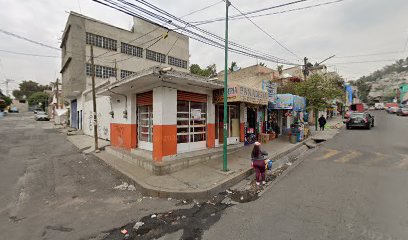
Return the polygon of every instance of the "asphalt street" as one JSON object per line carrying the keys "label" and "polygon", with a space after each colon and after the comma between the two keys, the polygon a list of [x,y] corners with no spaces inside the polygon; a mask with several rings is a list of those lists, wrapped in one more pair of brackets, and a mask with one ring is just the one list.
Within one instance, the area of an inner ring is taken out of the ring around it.
{"label": "asphalt street", "polygon": [[158,211],[167,211],[175,208],[176,201],[145,198],[137,191],[112,189],[126,180],[92,155],[86,155],[81,152],[67,140],[65,135],[57,131],[50,122],[35,122],[33,113],[11,114],[0,120],[0,239],[20,240],[35,239],[101,239],[109,230]]}
{"label": "asphalt street", "polygon": [[264,194],[258,200],[226,209],[221,219],[204,233],[203,239],[280,239],[284,240],[295,239],[307,240],[330,239],[344,239],[401,240],[408,239],[408,165],[408,118],[389,115],[382,111],[374,111],[375,119],[375,127],[370,130],[342,130],[335,138],[324,143],[319,148],[309,155],[295,168]]}

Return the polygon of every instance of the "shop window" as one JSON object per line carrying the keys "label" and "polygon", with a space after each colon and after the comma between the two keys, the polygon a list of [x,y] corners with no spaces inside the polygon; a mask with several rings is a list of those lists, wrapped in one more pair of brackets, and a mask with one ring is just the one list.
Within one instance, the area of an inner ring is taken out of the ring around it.
{"label": "shop window", "polygon": [[153,136],[153,106],[151,105],[148,105],[144,106],[139,106],[138,109],[138,140],[141,141],[148,142],[152,142]]}
{"label": "shop window", "polygon": [[207,128],[206,124],[207,120],[206,106],[206,102],[196,102],[180,100],[177,103],[177,143],[184,143],[206,141],[206,132]]}

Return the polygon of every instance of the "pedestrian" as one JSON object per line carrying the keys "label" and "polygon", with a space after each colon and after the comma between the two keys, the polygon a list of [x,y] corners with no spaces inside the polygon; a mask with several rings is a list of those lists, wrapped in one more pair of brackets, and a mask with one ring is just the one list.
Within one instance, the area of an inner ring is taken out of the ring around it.
{"label": "pedestrian", "polygon": [[269,154],[265,152],[260,149],[260,145],[262,145],[258,142],[254,142],[254,147],[251,154],[252,165],[255,170],[256,174],[256,184],[259,186],[261,183],[262,180],[262,184],[266,184],[265,173],[265,156]]}
{"label": "pedestrian", "polygon": [[326,123],[326,120],[324,116],[322,114],[321,116],[318,120],[321,132],[322,131],[324,131],[324,127]]}

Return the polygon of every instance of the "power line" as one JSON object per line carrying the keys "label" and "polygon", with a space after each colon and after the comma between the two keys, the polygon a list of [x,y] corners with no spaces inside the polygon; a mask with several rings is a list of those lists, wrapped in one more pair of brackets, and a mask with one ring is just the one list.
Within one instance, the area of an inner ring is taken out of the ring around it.
{"label": "power line", "polygon": [[373,60],[363,61],[347,62],[331,63],[332,64],[337,64],[335,65],[344,64],[352,64],[367,63],[379,62],[383,62],[398,61],[395,59],[388,59],[386,60]]}
{"label": "power line", "polygon": [[[274,41],[280,46],[299,59],[302,59],[299,56],[289,49],[284,45],[277,40],[277,39],[267,32],[253,21],[245,14],[241,11],[235,6],[231,3],[230,3],[233,8],[235,9],[248,19],[251,23],[264,33],[270,38]],[[306,0],[301,0],[304,1]],[[225,0],[227,1],[229,0]]]}
{"label": "power line", "polygon": [[[248,14],[246,15],[250,18],[254,18],[266,16],[281,14],[296,11],[304,10],[331,4],[338,3],[343,1],[345,0],[337,0],[335,1],[327,2],[308,6],[291,9],[281,11],[277,12],[268,13],[248,16]],[[208,24],[214,22],[225,21],[225,18],[214,18],[216,19],[205,20],[193,22],[193,24],[200,25]],[[238,20],[245,19],[245,17],[241,15],[235,15],[230,17],[229,16],[229,20]],[[278,5],[273,8],[276,8],[280,7],[283,5]],[[292,4],[298,3],[297,1]]]}
{"label": "power line", "polygon": [[[157,14],[149,11],[136,5],[123,0],[118,0],[121,4],[117,3],[112,0],[93,0],[99,3],[130,15],[144,19],[148,21],[155,22],[152,18],[159,21],[176,27],[174,30],[185,28],[177,24],[173,21],[180,22],[183,24],[187,24],[187,27],[190,27],[205,34],[210,36],[210,38],[206,37],[196,32],[189,29],[185,29],[186,35],[187,36],[202,43],[222,49],[224,48],[223,42],[224,40],[223,38],[193,25],[192,24],[174,16],[163,10],[154,6],[145,1],[136,1],[145,5],[161,14],[171,18],[172,20],[163,16]],[[237,48],[230,47],[231,52],[234,52],[239,54],[256,58],[267,61],[275,62],[278,61],[283,64],[294,65],[299,65],[291,63],[284,59],[278,58],[274,56],[248,48],[248,47],[232,42],[229,43]],[[135,9],[143,14],[136,13],[129,8]],[[211,39],[211,38],[215,38],[217,40]]]}
{"label": "power line", "polygon": [[61,58],[60,56],[46,55],[37,54],[29,53],[17,52],[11,51],[0,49],[0,52],[4,52],[12,54],[28,56],[38,57],[55,58]]}
{"label": "power line", "polygon": [[4,34],[12,36],[20,39],[23,40],[39,45],[45,47],[55,50],[59,50],[58,51],[61,49],[53,47],[49,45],[36,41],[25,37],[12,33],[2,29],[0,29],[0,32],[4,33]]}
{"label": "power line", "polygon": [[184,18],[188,16],[192,15],[198,12],[200,12],[212,7],[217,5],[223,2],[222,0],[221,1],[217,1],[217,2],[202,8],[191,12],[187,14],[180,17],[180,18]]}
{"label": "power line", "polygon": [[356,58],[360,57],[373,56],[384,55],[397,54],[402,52],[400,51],[391,51],[387,52],[372,53],[364,54],[351,55],[345,56],[336,56],[336,58]]}

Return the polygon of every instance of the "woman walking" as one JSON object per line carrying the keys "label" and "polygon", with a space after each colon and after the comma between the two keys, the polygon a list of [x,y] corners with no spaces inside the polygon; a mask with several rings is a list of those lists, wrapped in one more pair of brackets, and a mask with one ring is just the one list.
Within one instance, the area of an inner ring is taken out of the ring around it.
{"label": "woman walking", "polygon": [[262,180],[262,184],[266,184],[265,177],[265,156],[269,154],[265,152],[260,149],[260,145],[262,145],[258,142],[254,142],[254,147],[251,154],[252,164],[253,168],[254,167],[256,174],[256,184],[259,186]]}

